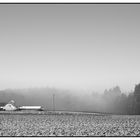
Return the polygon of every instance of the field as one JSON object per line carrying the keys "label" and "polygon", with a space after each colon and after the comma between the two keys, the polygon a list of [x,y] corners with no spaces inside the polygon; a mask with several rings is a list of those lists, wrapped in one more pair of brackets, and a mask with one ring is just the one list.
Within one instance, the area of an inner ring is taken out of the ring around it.
{"label": "field", "polygon": [[100,114],[72,113],[41,113],[40,111],[40,114],[36,113],[25,113],[18,112],[14,113],[0,113],[0,136],[140,136],[140,116],[136,115],[137,116],[125,115],[110,115]]}

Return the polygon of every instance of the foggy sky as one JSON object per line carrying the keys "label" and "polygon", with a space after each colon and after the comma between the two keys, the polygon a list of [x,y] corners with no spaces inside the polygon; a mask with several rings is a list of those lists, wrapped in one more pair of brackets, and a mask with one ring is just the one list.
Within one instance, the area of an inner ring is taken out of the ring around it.
{"label": "foggy sky", "polygon": [[0,89],[11,88],[17,88],[40,87],[49,86],[61,88],[80,89],[89,90],[102,91],[106,88],[110,88],[113,86],[119,85],[123,91],[133,90],[135,84],[140,83],[140,15],[140,4],[103,4],[74,4],[76,5],[56,4],[31,4],[33,5],[19,4],[0,4]]}

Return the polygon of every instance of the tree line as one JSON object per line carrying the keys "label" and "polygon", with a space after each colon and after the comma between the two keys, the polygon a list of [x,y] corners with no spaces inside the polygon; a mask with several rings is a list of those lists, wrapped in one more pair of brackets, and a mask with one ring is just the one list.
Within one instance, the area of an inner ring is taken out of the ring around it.
{"label": "tree line", "polygon": [[[50,110],[57,110],[76,111],[95,112],[99,112],[117,114],[130,114],[128,115],[135,114],[140,114],[140,84],[136,84],[138,85],[135,85],[134,91],[129,93],[129,94],[122,93],[119,86],[117,86],[108,90],[106,89],[103,94],[101,94],[94,92],[89,93],[87,92],[79,92],[68,90],[64,90],[52,88],[46,87],[48,88],[42,88],[22,89],[13,89],[1,90],[0,93],[0,106],[4,103],[8,103],[10,100],[14,100],[16,102],[16,106],[33,105],[39,105],[44,107],[45,109]],[[55,109],[54,107],[55,104]]]}

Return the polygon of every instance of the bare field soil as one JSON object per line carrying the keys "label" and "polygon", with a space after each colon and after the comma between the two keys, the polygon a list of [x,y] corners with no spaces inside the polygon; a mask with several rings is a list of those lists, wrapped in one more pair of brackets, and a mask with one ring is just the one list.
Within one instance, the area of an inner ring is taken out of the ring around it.
{"label": "bare field soil", "polygon": [[[40,115],[41,114],[35,114],[35,112],[31,112],[34,114],[30,114],[23,112],[18,112],[17,114],[13,113],[2,113],[1,111],[0,116],[0,136],[140,136],[140,116],[138,115],[132,116],[134,115],[103,115],[88,113],[89,114],[83,113],[48,113]],[[18,114],[21,113],[23,114]]]}

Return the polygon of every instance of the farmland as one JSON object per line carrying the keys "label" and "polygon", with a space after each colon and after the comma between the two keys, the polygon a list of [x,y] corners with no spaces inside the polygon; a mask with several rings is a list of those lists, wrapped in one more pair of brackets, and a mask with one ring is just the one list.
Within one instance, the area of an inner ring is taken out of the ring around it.
{"label": "farmland", "polygon": [[17,113],[0,113],[0,136],[140,136],[140,116],[138,115],[132,116],[134,115],[114,115],[96,114],[76,113],[46,113],[40,112],[40,114],[30,113],[31,114],[27,113],[15,112]]}

